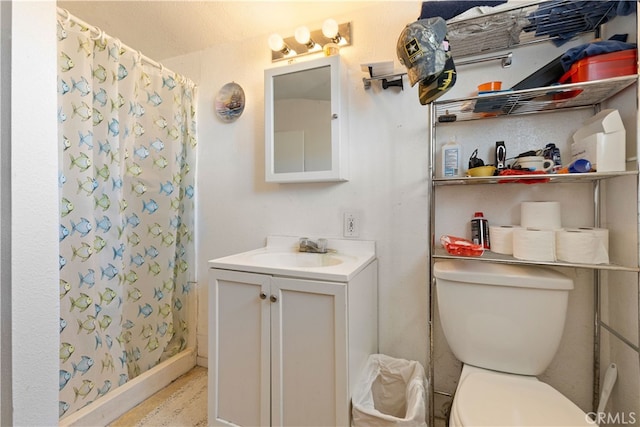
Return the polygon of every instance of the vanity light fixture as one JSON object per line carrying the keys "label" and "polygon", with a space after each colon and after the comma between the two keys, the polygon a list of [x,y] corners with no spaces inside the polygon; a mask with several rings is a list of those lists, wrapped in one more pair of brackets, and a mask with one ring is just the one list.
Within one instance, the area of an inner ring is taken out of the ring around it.
{"label": "vanity light fixture", "polygon": [[300,26],[295,30],[295,34],[294,36],[296,41],[302,45],[303,45],[309,50],[321,50],[320,46],[311,38],[311,33],[309,29],[305,26]]}
{"label": "vanity light fixture", "polygon": [[327,19],[324,23],[321,29],[311,31],[305,26],[301,26],[296,29],[294,36],[283,38],[277,34],[272,34],[268,39],[270,49],[271,47],[272,62],[276,62],[282,60],[289,60],[295,57],[320,52],[322,52],[324,47],[328,44],[337,44],[339,47],[351,45],[351,32],[350,23],[346,23],[338,24],[334,19]]}
{"label": "vanity light fixture", "polygon": [[280,35],[274,33],[269,37],[268,42],[269,46],[273,52],[278,52],[285,57],[293,55],[294,57],[296,54],[296,52],[291,50]]}
{"label": "vanity light fixture", "polygon": [[339,27],[337,23],[334,19],[328,19],[323,22],[322,31],[324,36],[332,40],[332,42],[340,45],[343,39],[339,32]]}

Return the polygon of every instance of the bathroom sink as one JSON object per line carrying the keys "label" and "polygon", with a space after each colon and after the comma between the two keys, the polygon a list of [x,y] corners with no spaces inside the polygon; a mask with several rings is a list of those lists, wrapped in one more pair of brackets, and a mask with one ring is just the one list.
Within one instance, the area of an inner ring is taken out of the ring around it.
{"label": "bathroom sink", "polygon": [[371,262],[375,259],[375,243],[371,241],[340,239],[328,239],[328,252],[324,254],[302,252],[298,251],[298,238],[287,236],[269,236],[265,247],[209,261],[209,267],[223,269],[304,278],[334,281],[348,281]]}
{"label": "bathroom sink", "polygon": [[251,258],[256,264],[276,267],[291,268],[315,268],[336,266],[343,263],[354,257],[349,257],[345,255],[341,255],[330,253],[321,254],[300,252],[268,252],[254,254]]}

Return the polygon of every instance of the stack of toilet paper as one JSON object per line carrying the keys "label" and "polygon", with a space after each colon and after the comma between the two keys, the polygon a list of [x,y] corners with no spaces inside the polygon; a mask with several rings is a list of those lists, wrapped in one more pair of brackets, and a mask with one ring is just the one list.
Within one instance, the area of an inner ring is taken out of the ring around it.
{"label": "stack of toilet paper", "polygon": [[609,263],[608,248],[608,230],[599,228],[562,228],[560,206],[559,202],[522,202],[521,207],[521,225],[490,226],[491,246],[491,252],[510,255],[522,260],[549,262],[554,261],[562,261],[574,263],[599,264]]}

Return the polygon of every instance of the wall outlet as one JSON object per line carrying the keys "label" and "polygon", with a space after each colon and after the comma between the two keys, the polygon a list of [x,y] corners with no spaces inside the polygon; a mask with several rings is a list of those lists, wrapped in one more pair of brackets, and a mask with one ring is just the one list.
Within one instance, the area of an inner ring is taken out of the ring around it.
{"label": "wall outlet", "polygon": [[343,233],[343,237],[358,237],[360,228],[360,219],[358,214],[354,212],[344,212]]}

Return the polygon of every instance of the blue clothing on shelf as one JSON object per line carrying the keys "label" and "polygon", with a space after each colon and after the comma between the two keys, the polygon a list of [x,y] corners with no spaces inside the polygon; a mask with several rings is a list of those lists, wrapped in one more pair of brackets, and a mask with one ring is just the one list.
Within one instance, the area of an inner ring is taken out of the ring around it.
{"label": "blue clothing on shelf", "polygon": [[493,7],[504,3],[508,0],[444,0],[440,1],[426,1],[422,3],[421,12],[419,19],[424,19],[434,17],[441,17],[445,20],[450,19],[472,8],[479,6],[489,6]]}
{"label": "blue clothing on shelf", "polygon": [[527,16],[531,23],[523,29],[528,32],[535,31],[536,36],[548,36],[554,38],[554,42],[558,47],[580,33],[592,31],[598,26],[619,15],[622,16],[632,14],[636,9],[636,1],[615,0],[597,1],[577,1],[553,0],[540,5],[537,10]]}
{"label": "blue clothing on shelf", "polygon": [[613,38],[608,40],[593,42],[574,47],[568,50],[561,56],[560,61],[565,72],[569,70],[572,65],[577,61],[586,57],[625,50],[634,49],[638,46],[633,43],[627,43]]}

